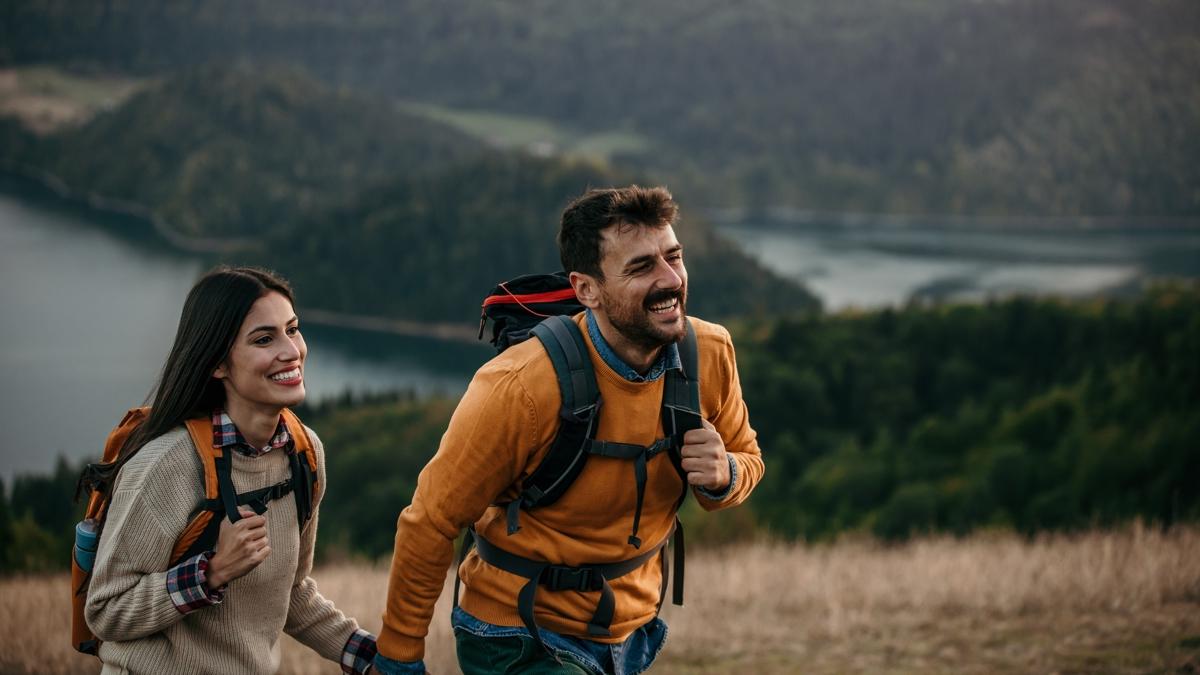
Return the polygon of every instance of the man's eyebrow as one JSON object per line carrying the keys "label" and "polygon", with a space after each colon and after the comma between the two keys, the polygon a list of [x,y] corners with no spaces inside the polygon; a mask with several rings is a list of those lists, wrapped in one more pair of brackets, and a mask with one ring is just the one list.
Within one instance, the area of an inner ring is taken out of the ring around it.
{"label": "man's eyebrow", "polygon": [[[654,260],[657,256],[656,254],[646,254],[631,259],[626,262],[624,267],[627,268],[639,265],[647,261]],[[684,246],[680,243],[678,243],[665,250],[663,254],[670,254],[678,252],[682,250]]]}
{"label": "man's eyebrow", "polygon": [[652,260],[657,256],[650,254],[640,256],[636,257],[629,260],[625,263],[623,269],[627,270],[641,265]]}

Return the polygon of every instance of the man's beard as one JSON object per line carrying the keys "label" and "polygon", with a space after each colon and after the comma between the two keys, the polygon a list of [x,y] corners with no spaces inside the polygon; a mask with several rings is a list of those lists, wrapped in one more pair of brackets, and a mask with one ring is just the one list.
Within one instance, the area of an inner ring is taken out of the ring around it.
{"label": "man's beard", "polygon": [[[686,314],[686,285],[678,289],[655,291],[645,297],[640,305],[627,305],[614,301],[605,293],[606,305],[605,309],[609,323],[629,342],[645,349],[656,349],[663,346],[681,341],[686,333],[686,324],[683,318]],[[673,326],[665,327],[654,322],[650,307],[675,298],[679,301],[680,320]]]}

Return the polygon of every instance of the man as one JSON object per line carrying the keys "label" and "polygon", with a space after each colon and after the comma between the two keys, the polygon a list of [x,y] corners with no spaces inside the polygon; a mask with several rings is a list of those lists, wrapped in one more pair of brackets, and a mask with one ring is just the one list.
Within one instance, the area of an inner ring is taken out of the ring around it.
{"label": "man", "polygon": [[[423,672],[424,637],[453,555],[453,540],[472,523],[483,547],[525,560],[574,567],[634,560],[635,569],[610,577],[611,601],[605,623],[597,585],[587,590],[539,588],[532,605],[536,626],[522,619],[519,599],[529,580],[481,560],[479,549],[472,551],[458,571],[466,590],[453,616],[460,665],[465,673],[510,672],[638,673],[648,668],[665,640],[665,624],[657,617],[662,579],[658,547],[671,536],[682,490],[681,471],[702,507],[710,511],[742,503],[765,470],[742,396],[730,336],[723,327],[692,318],[698,348],[702,428],[688,430],[679,449],[680,469],[665,455],[645,462],[644,495],[639,497],[629,459],[593,455],[561,498],[549,506],[520,512],[517,528],[500,505],[511,501],[546,454],[560,427],[561,394],[551,359],[537,338],[515,345],[484,365],[476,374],[454,414],[436,455],[420,474],[413,502],[399,516],[386,609],[374,669],[386,675]],[[627,446],[651,446],[664,435],[660,411],[667,371],[681,367],[679,343],[686,335],[687,272],[674,228],[678,209],[667,189],[634,187],[588,191],[564,210],[558,240],[562,261],[576,295],[587,310],[572,318],[585,337],[602,402],[595,439]]]}

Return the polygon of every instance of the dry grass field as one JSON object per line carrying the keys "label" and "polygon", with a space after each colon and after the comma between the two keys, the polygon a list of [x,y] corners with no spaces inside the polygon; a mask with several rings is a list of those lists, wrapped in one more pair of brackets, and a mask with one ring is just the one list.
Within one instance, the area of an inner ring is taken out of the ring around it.
{"label": "dry grass field", "polygon": [[[1044,537],[1031,542],[1010,534],[982,533],[966,539],[930,538],[890,547],[866,541],[845,540],[827,546],[797,546],[766,543],[695,553],[688,560],[687,607],[665,610],[672,636],[654,673],[1200,673],[1200,528],[1176,528],[1166,532],[1135,526],[1120,531]],[[0,579],[0,673],[95,673],[97,661],[73,654],[67,644],[66,581],[59,576]],[[378,630],[386,586],[385,567],[337,565],[320,568],[315,575],[325,595]],[[455,673],[447,593],[443,594],[430,638],[428,665],[438,675]],[[295,674],[339,672],[290,639],[284,639],[282,672]]]}

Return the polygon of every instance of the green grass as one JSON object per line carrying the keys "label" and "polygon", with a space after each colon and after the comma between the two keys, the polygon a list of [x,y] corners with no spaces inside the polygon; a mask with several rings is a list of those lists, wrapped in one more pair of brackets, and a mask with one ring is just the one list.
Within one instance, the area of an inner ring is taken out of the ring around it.
{"label": "green grass", "polygon": [[487,111],[459,109],[432,104],[408,101],[398,104],[401,110],[447,124],[497,147],[508,149],[523,149],[539,155],[562,155],[606,162],[618,153],[634,154],[647,152],[653,146],[649,139],[633,132],[617,130],[589,133],[572,129],[544,118]]}
{"label": "green grass", "polygon": [[114,75],[87,75],[72,73],[59,67],[43,65],[32,65],[13,68],[17,75],[19,88],[23,93],[58,98],[88,108],[100,108],[114,106],[146,83],[146,80]]}

